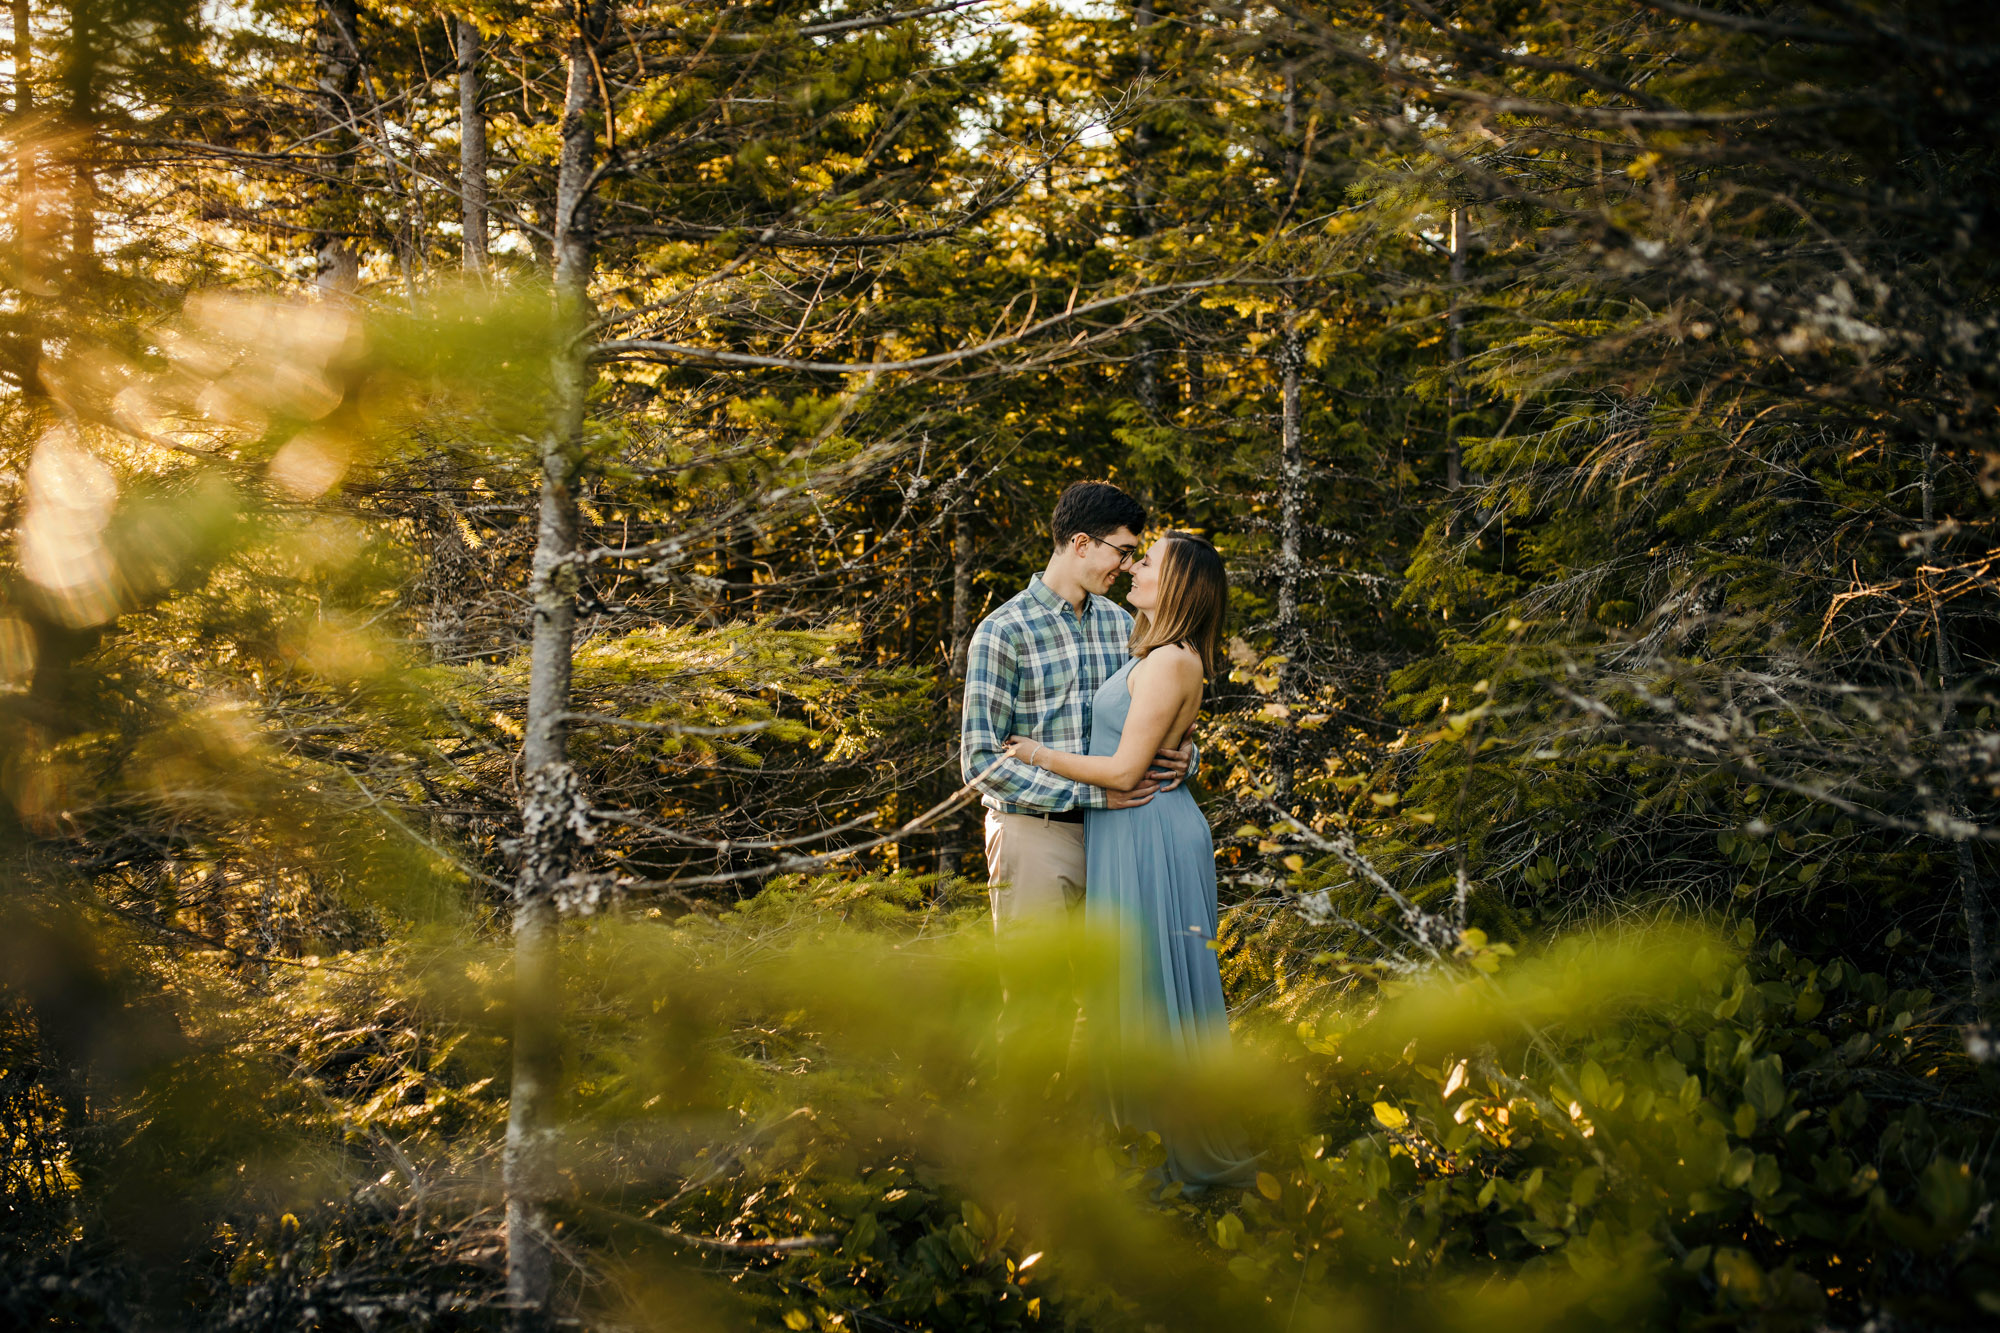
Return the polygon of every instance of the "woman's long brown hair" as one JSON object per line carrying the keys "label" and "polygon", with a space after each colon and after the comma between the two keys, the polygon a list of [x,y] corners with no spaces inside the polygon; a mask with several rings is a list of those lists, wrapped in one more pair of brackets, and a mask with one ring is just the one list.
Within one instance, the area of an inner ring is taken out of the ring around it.
{"label": "woman's long brown hair", "polygon": [[1159,578],[1159,596],[1154,612],[1138,612],[1127,649],[1137,657],[1162,644],[1179,643],[1198,653],[1205,675],[1212,673],[1218,655],[1226,613],[1228,585],[1223,560],[1210,541],[1182,531],[1169,531]]}

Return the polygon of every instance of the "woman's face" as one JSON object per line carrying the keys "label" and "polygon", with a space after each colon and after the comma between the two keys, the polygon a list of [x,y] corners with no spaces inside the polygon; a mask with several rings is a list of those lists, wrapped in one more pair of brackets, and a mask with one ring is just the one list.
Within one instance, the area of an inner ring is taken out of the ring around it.
{"label": "woman's face", "polygon": [[1154,542],[1132,569],[1130,586],[1127,597],[1129,605],[1136,610],[1152,612],[1157,610],[1160,577],[1167,554],[1170,539],[1163,537]]}

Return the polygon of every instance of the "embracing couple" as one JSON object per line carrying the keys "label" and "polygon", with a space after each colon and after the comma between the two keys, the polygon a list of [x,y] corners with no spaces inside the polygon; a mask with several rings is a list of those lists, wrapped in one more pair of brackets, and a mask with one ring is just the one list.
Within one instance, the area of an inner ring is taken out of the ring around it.
{"label": "embracing couple", "polygon": [[[996,931],[1064,921],[1080,902],[1088,926],[1118,939],[1116,974],[1085,1005],[1092,1048],[1114,1065],[1121,1054],[1163,1051],[1196,1066],[1228,1049],[1228,1021],[1216,954],[1217,896],[1212,840],[1206,819],[1184,782],[1196,758],[1189,738],[1220,641],[1228,593],[1223,561],[1206,539],[1172,530],[1142,545],[1147,512],[1135,498],[1105,482],[1080,482],[1063,491],[1053,514],[1049,564],[1025,589],[982,621],[970,642],[961,729],[963,774],[982,788],[992,913]],[[1102,1085],[1115,1124],[1161,1134],[1170,1178],[1192,1186],[1242,1184],[1254,1175],[1253,1157],[1225,1129],[1184,1120],[1159,1096],[1139,1096],[1112,1077]],[[1105,595],[1129,568],[1131,615]]]}

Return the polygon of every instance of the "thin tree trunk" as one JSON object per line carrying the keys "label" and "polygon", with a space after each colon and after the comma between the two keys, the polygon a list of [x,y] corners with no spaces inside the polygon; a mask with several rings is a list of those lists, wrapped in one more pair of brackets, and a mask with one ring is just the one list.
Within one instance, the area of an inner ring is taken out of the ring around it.
{"label": "thin tree trunk", "polygon": [[[356,0],[322,0],[320,22],[316,38],[317,108],[320,132],[331,151],[330,174],[334,181],[323,188],[328,195],[339,188],[338,181],[353,169],[356,143],[354,99],[358,86],[360,63]],[[315,287],[324,294],[336,296],[353,292],[358,285],[359,259],[346,237],[329,229],[317,233],[312,237],[315,253]]]}
{"label": "thin tree trunk", "polygon": [[38,169],[33,120],[33,43],[30,0],[12,0],[12,26],[15,96],[13,110],[16,141],[16,188],[17,232],[23,288],[31,293],[40,290],[40,250],[38,204]]}
{"label": "thin tree trunk", "polygon": [[[1955,839],[1962,919],[1966,934],[1969,1001],[1972,1023],[1982,1046],[1990,1047],[1991,954],[1986,921],[1986,884],[1972,841],[1962,837]],[[1936,650],[1936,662],[1944,710],[1943,727],[1948,733],[1959,729],[1958,710],[1949,696],[1960,674],[1960,662],[1943,621],[1937,589],[1926,584]],[[1924,535],[1922,549],[1928,564],[1935,560],[1935,489],[1936,441],[1931,440],[1924,457],[1920,489]],[[1950,784],[1948,812],[1953,819],[1965,824],[1972,819],[1963,791],[1963,774],[1953,773]]]}
{"label": "thin tree trunk", "polygon": [[558,937],[559,900],[589,841],[587,808],[577,775],[567,762],[567,717],[570,701],[579,531],[576,489],[582,455],[585,405],[594,373],[582,338],[589,319],[588,290],[594,259],[592,202],[588,189],[595,158],[594,42],[602,23],[602,0],[583,13],[570,45],[557,186],[554,293],[558,325],[574,334],[556,355],[552,420],[542,443],[542,482],[531,588],[533,627],[523,760],[523,857],[515,904],[515,1039],[505,1160],[508,1294],[520,1327],[532,1327],[547,1307],[552,1263],[546,1210],[554,1184],[552,1111],[560,1069]]}
{"label": "thin tree trunk", "polygon": [[1282,446],[1279,494],[1279,540],[1277,635],[1280,650],[1289,653],[1295,648],[1299,632],[1299,595],[1303,565],[1302,535],[1305,500],[1305,473],[1302,436],[1301,380],[1304,362],[1304,338],[1296,310],[1288,312],[1280,349]]}
{"label": "thin tree trunk", "polygon": [[[332,38],[351,67],[348,94],[342,106],[350,162],[364,134],[362,104],[373,128],[374,146],[386,172],[388,193],[399,199],[399,216],[390,243],[408,293],[414,294],[424,261],[421,239],[428,229],[420,187],[420,151],[415,141],[411,141],[407,176],[373,80],[360,46],[355,15],[350,11],[345,21],[331,24]],[[353,262],[343,265],[337,255],[334,260],[335,270],[343,275],[350,270],[358,281],[358,256],[348,256]]]}
{"label": "thin tree trunk", "polygon": [[[1303,569],[1303,519],[1306,494],[1302,431],[1301,380],[1305,357],[1303,333],[1296,308],[1287,311],[1279,353],[1281,388],[1281,463],[1279,483],[1279,546],[1277,576],[1276,643],[1286,660],[1280,670],[1278,700],[1288,704],[1296,699],[1301,649],[1299,598]],[[1275,799],[1281,808],[1290,808],[1295,778],[1297,739],[1295,724],[1288,719],[1282,721],[1274,743]]]}
{"label": "thin tree trunk", "polygon": [[435,663],[460,662],[464,649],[467,574],[474,561],[460,526],[462,520],[451,498],[453,478],[449,457],[442,451],[433,452],[427,476],[432,493],[423,518],[429,530],[429,547],[422,585],[429,601],[423,622],[425,639]]}
{"label": "thin tree trunk", "polygon": [[71,15],[71,52],[66,73],[68,134],[71,178],[70,219],[72,264],[76,278],[83,280],[93,271],[95,256],[95,193],[94,151],[99,37],[96,0],[73,0]]}
{"label": "thin tree trunk", "polygon": [[1136,395],[1148,424],[1157,423],[1161,402],[1158,341],[1150,327],[1139,331],[1140,349],[1136,364]]}
{"label": "thin tree trunk", "polygon": [[975,628],[973,601],[977,569],[972,517],[967,510],[961,509],[954,514],[953,543],[953,595],[951,615],[951,674],[954,681],[963,683],[969,660],[969,644]]}
{"label": "thin tree trunk", "polygon": [[8,358],[14,362],[20,390],[31,411],[40,411],[34,404],[46,395],[39,375],[44,353],[38,300],[51,294],[41,228],[38,134],[33,86],[35,73],[31,5],[29,0],[12,0],[12,26],[15,98],[12,109],[12,127],[16,143],[16,232],[19,245],[20,341],[8,349]]}
{"label": "thin tree trunk", "polygon": [[[1970,839],[1959,838],[1956,850],[1962,914],[1966,931],[1970,1001],[1974,1025],[1986,1034],[1985,1043],[1991,1047],[1991,950],[1986,927],[1985,878],[1977,862],[1976,852]],[[1971,822],[1970,812],[1960,795],[1952,810],[1953,817],[1963,822]]]}
{"label": "thin tree trunk", "polygon": [[[1155,150],[1157,135],[1149,122],[1142,117],[1135,126],[1131,200],[1132,218],[1129,231],[1136,242],[1152,234],[1153,192],[1148,174],[1149,159]],[[1135,367],[1135,392],[1147,424],[1156,424],[1160,409],[1160,355],[1157,339],[1150,325],[1139,330],[1139,349]],[[1159,19],[1152,0],[1134,0],[1134,23],[1139,33],[1137,82],[1143,86],[1153,75],[1157,65],[1150,31]],[[1152,498],[1150,484],[1142,483],[1150,510]]]}
{"label": "thin tree trunk", "polygon": [[[1301,390],[1305,356],[1304,336],[1296,285],[1288,289],[1278,356],[1281,396],[1281,452],[1279,486],[1279,548],[1276,574],[1277,588],[1276,645],[1286,659],[1280,669],[1278,699],[1287,705],[1296,700],[1301,649],[1299,594],[1303,568],[1303,517],[1306,498]],[[1285,718],[1273,740],[1272,753],[1277,804],[1289,809],[1294,788],[1298,738],[1295,723]],[[1298,143],[1297,82],[1294,70],[1284,74],[1282,128],[1288,144],[1287,175],[1296,180],[1303,166]]]}
{"label": "thin tree trunk", "polygon": [[[964,507],[955,512],[953,522],[953,577],[949,627],[950,639],[951,724],[956,726],[962,704],[970,641],[974,629],[973,612],[974,580],[976,572],[971,516]],[[958,874],[964,853],[964,822],[966,813],[955,814],[939,833],[938,875],[947,878]],[[956,787],[956,765],[947,771],[945,784]]]}
{"label": "thin tree trunk", "polygon": [[757,592],[755,582],[755,534],[746,523],[726,538],[719,553],[724,557],[720,574],[723,584],[722,597],[730,619],[754,619],[757,612]]}
{"label": "thin tree trunk", "polygon": [[1451,289],[1447,318],[1448,333],[1447,354],[1449,365],[1447,393],[1446,454],[1446,489],[1454,492],[1462,488],[1462,459],[1458,432],[1460,415],[1463,409],[1462,364],[1464,354],[1462,293],[1466,278],[1467,213],[1462,205],[1454,205],[1451,211],[1450,232],[1450,273]]}
{"label": "thin tree trunk", "polygon": [[[481,91],[484,57],[483,40],[477,27],[465,18],[455,18],[452,25],[459,80],[460,140],[460,184],[463,267],[468,274],[483,277],[488,269],[486,172],[487,126]],[[434,498],[425,515],[432,532],[426,579],[430,604],[425,623],[426,636],[435,662],[457,661],[463,649],[464,619],[461,602],[460,577],[470,563],[457,512],[449,498],[452,479],[449,458],[442,451],[433,456],[429,473]]]}
{"label": "thin tree trunk", "polygon": [[[1298,595],[1302,564],[1302,527],[1305,496],[1302,427],[1301,383],[1305,354],[1296,283],[1288,288],[1279,355],[1281,394],[1280,548],[1279,554],[1277,632],[1279,651],[1293,655],[1298,633]],[[1297,139],[1297,82],[1293,70],[1285,72],[1283,131],[1290,146],[1287,155],[1288,174],[1296,179],[1302,165]],[[1291,675],[1288,662],[1283,678],[1288,680]]]}
{"label": "thin tree trunk", "polygon": [[477,26],[463,17],[455,21],[458,61],[460,124],[460,185],[464,267],[469,273],[483,277],[488,272],[487,121],[482,99],[483,40]]}
{"label": "thin tree trunk", "polygon": [[76,272],[79,278],[86,278],[94,271],[96,255],[95,209],[96,205],[95,173],[91,163],[91,134],[85,133],[79,140],[73,175],[72,216],[72,250]]}

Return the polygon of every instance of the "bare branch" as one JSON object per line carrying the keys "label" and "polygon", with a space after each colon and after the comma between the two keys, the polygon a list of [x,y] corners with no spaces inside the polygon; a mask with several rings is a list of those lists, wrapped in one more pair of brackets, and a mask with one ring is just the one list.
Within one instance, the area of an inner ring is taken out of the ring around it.
{"label": "bare branch", "polygon": [[[1169,294],[1182,295],[1229,285],[1270,285],[1281,280],[1253,280],[1234,275],[1222,278],[1147,286],[1077,306],[1012,333],[959,349],[901,361],[849,363],[816,361],[735,352],[653,340],[611,340],[595,345],[590,355],[597,360],[641,359],[714,364],[733,367],[779,369],[834,374],[903,373],[952,364],[1012,346],[1082,316],[1152,296]],[[1149,317],[1129,317],[1113,330],[1121,333],[1140,326]]]}

